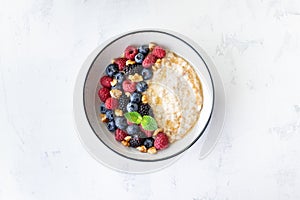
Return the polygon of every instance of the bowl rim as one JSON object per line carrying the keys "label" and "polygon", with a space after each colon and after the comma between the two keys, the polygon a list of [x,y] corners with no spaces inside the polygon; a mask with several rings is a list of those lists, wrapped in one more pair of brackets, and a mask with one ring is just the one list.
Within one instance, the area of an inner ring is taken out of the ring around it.
{"label": "bowl rim", "polygon": [[[180,34],[176,33],[173,31],[158,29],[143,29],[139,30],[136,30],[127,32],[108,39],[109,42],[103,47],[100,50],[93,59],[86,73],[82,90],[83,94],[83,104],[85,116],[90,127],[93,132],[100,141],[109,149],[115,153],[125,158],[136,161],[149,162],[163,161],[169,159],[173,158],[181,154],[190,148],[201,137],[205,131],[211,119],[214,108],[215,100],[215,88],[213,79],[210,71],[207,64],[199,52],[188,42],[186,40],[193,42],[192,40]],[[207,119],[206,123],[203,128],[195,139],[185,147],[181,150],[175,153],[165,157],[156,159],[149,159],[151,160],[134,158],[133,157],[127,156],[115,150],[103,141],[98,135],[94,129],[88,117],[87,111],[85,105],[86,105],[85,96],[85,89],[88,76],[92,67],[100,54],[109,46],[118,40],[124,37],[140,33],[144,33],[145,32],[151,32],[164,34],[175,38],[186,44],[188,46],[197,54],[204,64],[207,71],[209,75],[209,79],[212,85],[212,104],[208,119]],[[182,39],[183,36],[186,39]]]}

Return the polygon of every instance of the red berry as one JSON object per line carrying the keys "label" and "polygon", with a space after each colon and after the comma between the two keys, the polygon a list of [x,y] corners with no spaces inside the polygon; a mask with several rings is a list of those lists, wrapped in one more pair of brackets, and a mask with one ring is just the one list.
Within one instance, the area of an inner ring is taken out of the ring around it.
{"label": "red berry", "polygon": [[169,144],[169,142],[168,138],[166,134],[162,132],[158,133],[155,139],[154,143],[154,147],[159,150],[167,148]]}
{"label": "red berry", "polygon": [[157,59],[153,54],[149,53],[146,57],[142,63],[142,66],[146,68],[150,68],[156,61]]}
{"label": "red berry", "polygon": [[154,131],[144,130],[142,126],[140,124],[139,127],[140,125],[140,130],[145,133],[146,136],[148,137],[152,137],[152,135]]}
{"label": "red berry", "polygon": [[111,98],[110,91],[110,90],[106,88],[101,88],[100,90],[99,88],[98,95],[99,97],[102,102],[105,102],[110,96]]}
{"label": "red berry", "polygon": [[103,76],[100,80],[100,83],[103,87],[110,88],[111,86],[110,82],[113,80],[111,77],[107,76]]}
{"label": "red berry", "polygon": [[138,52],[138,50],[133,46],[128,46],[125,50],[124,54],[125,58],[126,58],[130,60],[134,60],[135,56]]}
{"label": "red berry", "polygon": [[129,80],[125,80],[124,82],[123,80],[122,87],[123,85],[123,90],[126,92],[133,93],[136,89],[136,83]]}
{"label": "red berry", "polygon": [[118,100],[111,97],[109,97],[105,102],[105,107],[108,109],[116,109],[118,106]]}
{"label": "red berry", "polygon": [[119,71],[123,71],[126,65],[126,63],[127,59],[125,58],[117,58],[114,60],[114,64],[117,64],[119,69]]}
{"label": "red berry", "polygon": [[159,46],[155,46],[153,50],[152,49],[152,53],[155,57],[160,58],[161,58],[165,57],[166,53],[166,52],[163,48]]}
{"label": "red berry", "polygon": [[117,129],[115,133],[115,138],[117,141],[121,141],[124,140],[125,137],[129,135],[124,131],[120,129]]}

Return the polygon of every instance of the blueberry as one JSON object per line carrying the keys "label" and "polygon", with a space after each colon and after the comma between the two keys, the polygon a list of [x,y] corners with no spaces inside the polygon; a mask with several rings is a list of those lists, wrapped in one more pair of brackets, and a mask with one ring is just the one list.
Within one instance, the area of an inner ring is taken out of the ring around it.
{"label": "blueberry", "polygon": [[105,114],[107,109],[106,110],[105,103],[101,103],[100,108],[100,113]]}
{"label": "blueberry", "polygon": [[143,143],[146,148],[149,148],[154,146],[154,139],[151,137],[147,138],[146,138],[144,142],[145,143]]}
{"label": "blueberry", "polygon": [[126,118],[124,117],[116,117],[115,120],[115,124],[119,129],[124,130],[126,129],[128,125],[127,122]]}
{"label": "blueberry", "polygon": [[106,70],[106,74],[111,77],[113,77],[113,75],[117,73],[119,70],[118,69],[118,65],[114,64],[111,64],[107,66]]}
{"label": "blueberry", "polygon": [[114,75],[114,76],[118,83],[122,83],[125,79],[125,77],[124,72],[119,72]]}
{"label": "blueberry", "polygon": [[143,95],[139,94],[141,93],[135,92],[130,96],[130,101],[134,103],[139,103],[141,100],[141,96]]}
{"label": "blueberry", "polygon": [[116,85],[111,87],[111,89],[115,89],[122,90],[122,85],[120,84],[116,84]]}
{"label": "blueberry", "polygon": [[142,76],[144,80],[148,80],[152,78],[153,74],[152,70],[148,68],[144,68],[141,73]]}
{"label": "blueberry", "polygon": [[114,132],[117,128],[114,121],[109,121],[107,124],[107,128],[110,132]]}
{"label": "blueberry", "polygon": [[142,63],[144,59],[144,55],[142,53],[138,53],[135,57],[135,62],[139,64],[141,64]]}
{"label": "blueberry", "polygon": [[126,106],[128,112],[133,112],[138,110],[138,104],[130,102],[130,103],[127,104],[127,108]]}
{"label": "blueberry", "polygon": [[138,82],[136,86],[137,91],[139,92],[143,92],[147,90],[148,88],[148,86],[146,82],[144,81],[140,81],[142,82]]}
{"label": "blueberry", "polygon": [[112,110],[107,110],[106,112],[106,116],[110,122],[111,121],[114,120],[114,114]]}
{"label": "blueberry", "polygon": [[126,131],[129,135],[138,134],[141,132],[140,127],[136,124],[131,124],[133,125],[129,125],[126,129]]}
{"label": "blueberry", "polygon": [[148,45],[143,45],[138,48],[139,53],[141,53],[145,55],[148,54],[149,50]]}
{"label": "blueberry", "polygon": [[136,134],[136,136],[137,134],[139,138],[143,139],[143,142],[146,137],[147,137],[144,132],[141,131]]}

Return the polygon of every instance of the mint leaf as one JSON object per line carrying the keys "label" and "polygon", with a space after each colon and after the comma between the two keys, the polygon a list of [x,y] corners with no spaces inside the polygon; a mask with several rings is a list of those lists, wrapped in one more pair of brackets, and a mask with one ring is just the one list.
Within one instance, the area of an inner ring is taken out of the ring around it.
{"label": "mint leaf", "polygon": [[153,117],[146,115],[144,116],[143,117],[141,123],[142,126],[144,130],[152,131],[157,129],[158,128],[157,125],[156,121]]}
{"label": "mint leaf", "polygon": [[125,118],[129,121],[133,123],[140,124],[143,118],[142,117],[138,112],[128,112],[124,114]]}

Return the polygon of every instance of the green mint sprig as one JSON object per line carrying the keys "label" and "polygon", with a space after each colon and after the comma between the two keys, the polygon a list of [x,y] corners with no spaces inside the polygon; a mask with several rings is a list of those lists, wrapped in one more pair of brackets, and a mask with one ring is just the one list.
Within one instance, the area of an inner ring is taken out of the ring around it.
{"label": "green mint sprig", "polygon": [[143,129],[145,130],[152,131],[157,129],[158,127],[156,121],[153,117],[146,115],[143,116],[143,117],[137,112],[128,112],[124,114],[125,118],[129,121],[136,124],[141,124]]}
{"label": "green mint sprig", "polygon": [[129,121],[133,123],[140,124],[142,120],[142,116],[137,112],[128,112],[124,114],[125,118]]}

